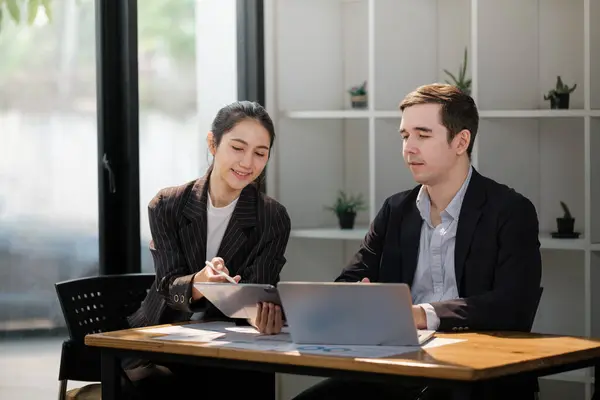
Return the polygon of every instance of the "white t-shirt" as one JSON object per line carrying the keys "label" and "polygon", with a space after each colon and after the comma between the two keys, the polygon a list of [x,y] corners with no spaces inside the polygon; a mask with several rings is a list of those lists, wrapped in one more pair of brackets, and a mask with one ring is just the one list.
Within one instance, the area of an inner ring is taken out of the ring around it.
{"label": "white t-shirt", "polygon": [[213,206],[211,201],[210,194],[208,194],[207,219],[207,232],[206,255],[206,260],[210,261],[216,256],[230,219],[239,198],[237,198],[227,205],[228,206],[218,208]]}

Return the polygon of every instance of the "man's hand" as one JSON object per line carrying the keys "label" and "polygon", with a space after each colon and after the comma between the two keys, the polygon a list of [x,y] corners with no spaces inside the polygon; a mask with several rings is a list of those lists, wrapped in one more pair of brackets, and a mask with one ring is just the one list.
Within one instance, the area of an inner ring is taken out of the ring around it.
{"label": "man's hand", "polygon": [[[207,283],[208,282],[228,282],[226,278],[216,273],[211,267],[205,266],[200,272],[196,273],[193,279],[193,282]],[[223,259],[219,257],[214,257],[211,261],[213,265],[217,270],[229,275],[229,272],[224,263]],[[202,293],[201,293],[195,288],[193,288],[192,295],[193,300],[197,300],[203,297]],[[237,282],[239,282],[241,278],[238,274],[233,279]]]}
{"label": "man's hand", "polygon": [[280,333],[283,326],[283,321],[281,307],[272,303],[258,303],[256,319],[248,321],[261,333],[270,335]]}
{"label": "man's hand", "polygon": [[[413,305],[412,308],[413,318],[415,325],[417,329],[427,329],[427,319],[425,310],[421,307],[417,305]],[[356,283],[370,283],[370,279],[365,277],[360,281]]]}
{"label": "man's hand", "polygon": [[412,308],[413,317],[415,325],[417,329],[427,329],[427,320],[425,310],[421,307],[417,305],[413,305]]}

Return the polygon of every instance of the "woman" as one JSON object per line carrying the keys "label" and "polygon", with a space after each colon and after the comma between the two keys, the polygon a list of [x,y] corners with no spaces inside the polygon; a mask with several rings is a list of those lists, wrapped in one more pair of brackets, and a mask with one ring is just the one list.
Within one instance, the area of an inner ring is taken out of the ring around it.
{"label": "woman", "polygon": [[[241,101],[226,106],[217,113],[207,137],[208,148],[213,157],[213,162],[204,177],[180,186],[162,189],[149,203],[149,220],[152,237],[150,248],[156,271],[156,279],[140,308],[128,319],[131,327],[149,326],[190,320],[194,313],[204,311],[203,319],[224,318],[193,286],[193,282],[226,282],[224,278],[205,265],[205,261],[211,260],[216,268],[233,277],[237,282],[275,284],[286,261],[284,255],[290,232],[290,220],[286,210],[281,204],[260,192],[259,185],[275,139],[274,126],[266,110],[256,103]],[[283,326],[281,308],[272,304],[263,304],[256,318],[250,321],[260,332],[271,334],[278,333]],[[135,380],[148,374],[156,366],[138,363],[126,365],[130,377]],[[168,365],[169,370],[177,376],[196,375],[190,366]],[[212,381],[226,372],[212,368],[201,373]]]}

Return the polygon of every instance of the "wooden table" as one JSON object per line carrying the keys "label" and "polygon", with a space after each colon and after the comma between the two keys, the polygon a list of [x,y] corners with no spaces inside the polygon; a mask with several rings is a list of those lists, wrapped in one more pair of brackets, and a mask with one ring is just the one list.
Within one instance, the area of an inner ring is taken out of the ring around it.
{"label": "wooden table", "polygon": [[342,376],[365,380],[408,379],[412,382],[461,385],[466,386],[489,380],[529,376],[538,377],[593,366],[600,364],[600,341],[576,337],[509,332],[496,332],[437,334],[436,337],[446,337],[467,340],[458,343],[427,349],[422,349],[392,357],[365,359],[354,359],[346,357],[260,351],[216,347],[196,342],[165,341],[157,339],[161,334],[144,332],[144,328],[88,335],[85,341],[86,345],[100,347],[102,354],[102,395],[104,400],[119,399],[120,384],[120,360],[125,357],[132,357],[146,359],[156,362],[175,362],[305,375],[322,376]]}

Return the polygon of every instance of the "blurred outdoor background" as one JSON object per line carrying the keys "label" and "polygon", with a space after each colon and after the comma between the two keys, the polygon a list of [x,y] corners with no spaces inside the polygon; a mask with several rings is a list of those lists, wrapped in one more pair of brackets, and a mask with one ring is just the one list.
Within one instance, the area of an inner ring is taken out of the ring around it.
{"label": "blurred outdoor background", "polygon": [[[65,325],[53,286],[57,281],[98,274],[98,187],[96,85],[95,6],[93,0],[60,0],[51,2],[50,20],[41,5],[31,25],[27,23],[27,15],[22,15],[18,25],[4,12],[0,35],[0,335],[26,329],[52,329]],[[140,122],[140,209],[142,270],[153,271],[147,246],[149,239],[146,207],[150,198],[161,188],[190,180],[204,173],[208,160],[204,137],[210,126],[200,126],[197,114],[197,102],[195,28],[195,0],[146,0],[138,2]]]}

